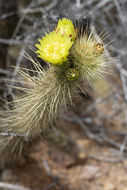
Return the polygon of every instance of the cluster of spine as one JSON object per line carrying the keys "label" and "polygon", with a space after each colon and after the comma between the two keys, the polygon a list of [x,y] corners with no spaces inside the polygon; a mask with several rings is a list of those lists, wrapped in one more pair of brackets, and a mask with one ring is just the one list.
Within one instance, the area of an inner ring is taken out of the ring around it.
{"label": "cluster of spine", "polygon": [[34,67],[33,73],[36,72],[35,76],[31,76],[27,74],[20,68],[20,72],[27,82],[28,88],[23,88],[19,87],[19,89],[23,91],[23,95],[14,100],[13,105],[13,109],[8,110],[0,112],[0,158],[1,163],[6,162],[11,159],[20,157],[30,145],[31,148],[32,143],[42,137],[45,131],[49,126],[53,125],[53,122],[56,121],[59,114],[63,109],[67,109],[68,104],[72,104],[73,100],[78,97],[79,91],[83,89],[83,87],[89,84],[91,85],[94,80],[99,78],[103,74],[105,63],[104,48],[102,43],[100,43],[95,39],[93,33],[88,36],[86,34],[78,35],[78,28],[75,28],[71,20],[64,18],[59,21],[57,27],[51,32],[40,39],[39,38],[39,43],[36,44],[37,49],[36,52],[39,57],[45,61],[49,63],[49,68],[45,70],[29,56],[26,57],[30,60]]}

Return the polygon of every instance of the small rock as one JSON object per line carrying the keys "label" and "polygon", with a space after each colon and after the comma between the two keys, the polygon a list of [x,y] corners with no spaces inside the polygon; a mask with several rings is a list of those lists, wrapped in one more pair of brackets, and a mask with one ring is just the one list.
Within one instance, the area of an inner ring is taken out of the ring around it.
{"label": "small rock", "polygon": [[1,181],[6,182],[11,182],[13,177],[12,174],[11,170],[4,170],[1,177]]}
{"label": "small rock", "polygon": [[115,190],[115,188],[114,184],[110,183],[112,182],[107,182],[106,184],[105,182],[104,189],[105,190]]}
{"label": "small rock", "polygon": [[87,156],[85,152],[80,152],[78,156],[78,159],[83,160],[84,160],[88,157]]}
{"label": "small rock", "polygon": [[92,165],[88,165],[84,167],[83,168],[83,169],[81,173],[80,178],[86,180],[92,180],[100,176],[100,168],[101,167]]}

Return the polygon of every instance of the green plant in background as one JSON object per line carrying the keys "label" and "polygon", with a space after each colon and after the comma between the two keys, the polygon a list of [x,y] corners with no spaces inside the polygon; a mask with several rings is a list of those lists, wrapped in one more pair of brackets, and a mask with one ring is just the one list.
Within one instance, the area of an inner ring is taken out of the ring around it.
{"label": "green plant in background", "polygon": [[27,82],[28,89],[20,87],[18,88],[24,92],[22,96],[16,98],[13,103],[14,108],[6,111],[1,111],[0,126],[1,137],[0,142],[0,159],[1,163],[5,163],[13,158],[18,159],[33,143],[35,141],[41,138],[47,128],[52,125],[56,121],[59,116],[59,113],[66,109],[68,104],[72,104],[76,96],[77,98],[80,91],[85,91],[86,86],[92,85],[95,80],[103,76],[104,70],[106,64],[105,59],[104,48],[103,44],[97,41],[92,33],[88,35],[85,33],[79,36],[78,33],[78,28],[75,28],[71,20],[64,18],[59,20],[58,24],[54,30],[38,40],[40,42],[35,45],[37,49],[36,52],[39,57],[49,64],[48,69],[44,70],[39,63],[35,62],[27,53],[26,56],[32,63],[35,69],[33,72],[36,76],[31,76],[23,71],[21,68],[19,71]]}

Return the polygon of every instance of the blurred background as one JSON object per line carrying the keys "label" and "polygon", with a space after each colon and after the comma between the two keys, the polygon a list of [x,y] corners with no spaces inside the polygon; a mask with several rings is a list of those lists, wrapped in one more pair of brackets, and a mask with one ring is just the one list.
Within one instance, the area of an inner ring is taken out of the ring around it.
{"label": "blurred background", "polygon": [[75,108],[69,108],[69,111],[63,117],[58,127],[54,128],[48,135],[46,142],[40,142],[34,146],[31,152],[28,156],[17,163],[13,166],[9,166],[0,171],[0,190],[8,189],[27,190],[105,190],[127,190],[127,1],[125,0],[34,0],[0,0],[0,93],[1,97],[8,101],[13,100],[14,92],[12,88],[5,85],[5,79],[12,79],[11,85],[18,85],[14,81],[18,77],[18,67],[24,67],[31,68],[30,64],[23,55],[25,50],[32,56],[36,56],[31,50],[38,38],[55,27],[60,17],[66,17],[75,20],[84,24],[88,22],[94,34],[103,36],[104,41],[107,45],[107,53],[109,57],[108,74],[105,81],[98,82],[95,86],[95,90],[88,89],[86,97],[82,93],[78,102],[76,102]]}

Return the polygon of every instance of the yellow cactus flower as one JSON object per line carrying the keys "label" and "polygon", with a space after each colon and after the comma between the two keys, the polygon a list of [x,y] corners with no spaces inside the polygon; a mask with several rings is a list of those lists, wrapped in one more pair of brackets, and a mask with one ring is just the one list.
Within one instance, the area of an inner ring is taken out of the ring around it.
{"label": "yellow cactus flower", "polygon": [[67,76],[68,81],[74,81],[78,79],[79,75],[79,73],[77,69],[75,68],[72,68],[68,69],[66,73],[66,78]]}
{"label": "yellow cactus flower", "polygon": [[75,40],[76,36],[76,30],[75,29],[72,21],[66,18],[62,18],[64,19],[59,20],[57,27],[55,31],[58,33],[59,33],[63,36],[66,36],[72,39],[73,40]]}
{"label": "yellow cactus flower", "polygon": [[101,54],[104,52],[104,48],[102,43],[96,43],[94,46],[94,52],[96,55],[100,55]]}
{"label": "yellow cactus flower", "polygon": [[47,34],[41,39],[37,40],[41,43],[39,45],[38,42],[35,46],[39,49],[36,52],[40,58],[41,58],[47,62],[51,63],[53,65],[60,65],[67,60],[67,57],[69,53],[69,51],[73,43],[69,38],[61,36],[62,35],[58,34],[54,31]]}

